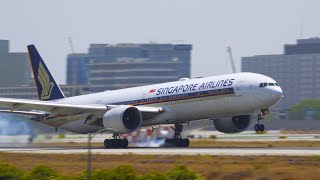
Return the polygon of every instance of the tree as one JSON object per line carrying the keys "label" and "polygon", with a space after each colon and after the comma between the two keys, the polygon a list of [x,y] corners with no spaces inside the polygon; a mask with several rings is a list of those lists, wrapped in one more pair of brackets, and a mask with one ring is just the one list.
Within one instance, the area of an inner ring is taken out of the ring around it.
{"label": "tree", "polygon": [[311,117],[313,119],[320,119],[320,100],[303,100],[301,102],[290,107],[289,112],[289,119],[294,120],[304,120]]}

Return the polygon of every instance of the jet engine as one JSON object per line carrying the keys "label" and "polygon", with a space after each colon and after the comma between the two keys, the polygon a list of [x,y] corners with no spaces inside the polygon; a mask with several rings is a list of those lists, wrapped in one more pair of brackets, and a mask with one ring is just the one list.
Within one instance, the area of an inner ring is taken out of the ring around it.
{"label": "jet engine", "polygon": [[251,122],[251,116],[249,115],[242,115],[240,116],[228,117],[217,119],[216,118],[213,122],[216,129],[217,130],[220,132],[227,133],[238,133],[243,131],[247,129]]}
{"label": "jet engine", "polygon": [[103,117],[103,123],[104,127],[109,129],[113,133],[118,133],[120,134],[127,133],[135,131],[140,128],[140,127],[142,123],[142,117],[140,112],[136,107],[124,105],[120,105],[106,112]]}

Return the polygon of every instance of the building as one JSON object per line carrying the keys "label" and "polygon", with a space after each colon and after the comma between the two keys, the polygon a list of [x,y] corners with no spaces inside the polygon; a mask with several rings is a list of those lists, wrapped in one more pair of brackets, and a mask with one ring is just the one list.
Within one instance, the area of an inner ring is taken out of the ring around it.
{"label": "building", "polygon": [[266,75],[276,80],[282,88],[284,92],[284,98],[273,108],[276,110],[285,111],[293,105],[303,100],[310,99],[320,99],[320,40],[317,38],[310,39],[301,39],[297,40],[297,44],[284,46],[284,54],[272,55],[260,55],[249,57],[242,57],[242,72],[253,72]]}
{"label": "building", "polygon": [[[0,87],[0,97],[9,98],[28,99],[38,99],[37,91],[35,86],[8,86],[4,87]],[[64,93],[66,97],[70,97],[79,95],[88,94],[92,92],[92,88],[96,88],[94,86],[86,85],[60,85],[61,89]]]}
{"label": "building", "polygon": [[67,58],[67,84],[74,85],[79,85],[88,84],[89,75],[88,66],[87,66],[89,63],[91,58],[90,57],[88,54],[83,54],[77,53],[79,54],[69,54]]}
{"label": "building", "polygon": [[302,54],[320,54],[320,38],[315,37],[317,38],[303,39],[299,39],[297,40],[297,44],[288,44],[284,46],[284,53],[285,55]]}
{"label": "building", "polygon": [[[67,81],[70,85],[62,85],[61,88],[65,95],[68,97],[109,90],[145,85],[149,84],[166,82],[178,80],[183,77],[190,77],[190,73],[191,45],[152,44],[118,44],[114,45],[100,44],[92,44],[89,49],[89,53],[69,54],[67,60]],[[0,97],[30,99],[38,99],[35,86],[31,77],[31,69],[29,63],[27,52],[23,54],[28,58],[24,61],[26,68],[16,68],[20,71],[18,73],[26,71],[25,80],[18,83],[7,84],[0,88]],[[0,48],[3,53],[0,54],[8,54],[9,46],[7,41],[0,41]],[[9,80],[16,81],[12,78],[11,74]],[[11,68],[11,73],[17,71]],[[8,75],[4,75],[1,77],[8,77]]]}
{"label": "building", "polygon": [[188,44],[91,44],[89,48],[89,52],[86,54],[72,54],[68,55],[67,60],[67,84],[87,84],[91,83],[89,79],[91,75],[89,65],[95,63],[99,64],[112,63],[121,63],[132,59],[139,60],[143,60],[146,62],[179,62],[180,66],[176,66],[176,70],[180,77],[190,77],[191,73],[191,55],[192,45]]}
{"label": "building", "polygon": [[141,86],[151,84],[162,83],[166,82],[175,81],[183,77],[177,70],[181,65],[182,67],[182,62],[174,61],[167,61],[157,62],[146,60],[136,59],[132,59],[123,62],[109,63],[92,63],[89,65],[90,73],[89,79],[90,85],[94,86],[93,91],[96,92],[103,91],[107,89],[111,90],[132,87]]}
{"label": "building", "polygon": [[24,52],[9,52],[9,41],[7,40],[0,40],[0,64],[1,62],[0,71],[0,86],[11,86],[30,85],[32,82],[31,77],[31,73],[30,62],[28,57],[28,53]]}

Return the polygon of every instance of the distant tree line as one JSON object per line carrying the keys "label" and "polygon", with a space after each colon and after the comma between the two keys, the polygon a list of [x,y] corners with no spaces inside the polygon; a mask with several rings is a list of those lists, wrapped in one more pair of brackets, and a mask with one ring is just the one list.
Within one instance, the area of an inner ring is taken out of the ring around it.
{"label": "distant tree line", "polygon": [[288,119],[293,120],[320,120],[320,100],[303,100],[303,101],[290,107],[288,115]]}

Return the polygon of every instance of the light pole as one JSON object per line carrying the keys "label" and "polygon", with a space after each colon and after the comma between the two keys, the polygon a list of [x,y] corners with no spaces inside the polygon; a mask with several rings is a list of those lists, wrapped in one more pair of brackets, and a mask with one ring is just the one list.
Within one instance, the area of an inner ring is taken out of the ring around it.
{"label": "light pole", "polygon": [[92,138],[98,133],[105,131],[108,131],[112,129],[108,128],[105,128],[107,129],[102,129],[92,134],[93,133],[88,133],[88,148],[87,163],[87,179],[90,180],[91,180],[91,164],[92,158],[91,147],[92,149],[91,142]]}
{"label": "light pole", "polygon": [[87,179],[90,180],[91,180],[91,145],[92,135],[90,132],[88,135],[88,149],[87,164]]}

